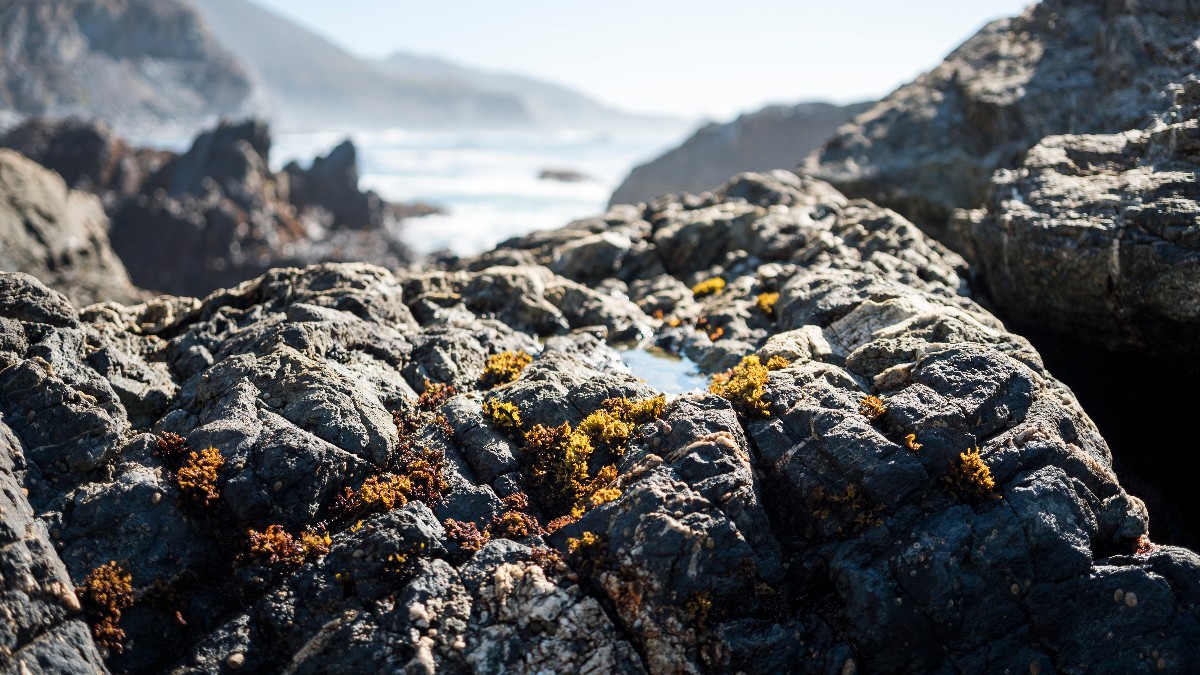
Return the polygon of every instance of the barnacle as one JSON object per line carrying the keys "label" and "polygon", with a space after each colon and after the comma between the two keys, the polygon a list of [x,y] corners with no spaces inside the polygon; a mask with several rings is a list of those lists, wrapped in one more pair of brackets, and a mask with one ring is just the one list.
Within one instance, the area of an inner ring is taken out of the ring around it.
{"label": "barnacle", "polygon": [[131,575],[114,560],[91,571],[76,589],[76,593],[86,611],[93,620],[92,631],[96,643],[114,652],[121,653],[126,636],[119,624],[123,610],[132,606],[134,602]]}
{"label": "barnacle", "polygon": [[884,400],[873,395],[868,395],[861,400],[859,404],[859,412],[870,420],[875,421],[882,417],[888,411]]}
{"label": "barnacle", "polygon": [[914,452],[919,451],[923,444],[918,443],[916,439],[916,435],[912,433],[905,436],[905,447],[909,450]]}
{"label": "barnacle", "polygon": [[175,475],[175,481],[181,492],[190,500],[200,505],[206,506],[219,498],[219,490],[217,486],[218,474],[225,461],[219,450],[214,447],[210,447],[199,453],[191,452],[189,458]]}
{"label": "barnacle", "polygon": [[699,283],[692,287],[693,296],[697,298],[722,293],[726,286],[726,281],[720,277],[713,277]]}
{"label": "barnacle", "polygon": [[978,498],[990,495],[995,489],[995,482],[988,466],[981,457],[979,448],[975,447],[959,454],[959,461],[952,461],[951,466],[946,478],[952,488],[962,496]]}
{"label": "barnacle", "polygon": [[507,433],[514,434],[520,431],[522,424],[521,418],[517,405],[494,398],[485,401],[482,406],[483,412],[495,427]]}
{"label": "barnacle", "polygon": [[714,376],[709,388],[711,392],[729,400],[738,411],[746,415],[769,416],[770,412],[769,404],[765,399],[765,388],[769,372],[757,355],[751,355],[746,357],[732,370]]}
{"label": "barnacle", "polygon": [[526,367],[532,363],[532,356],[523,351],[516,352],[508,351],[492,356],[488,359],[480,382],[484,388],[489,389],[516,381]]}
{"label": "barnacle", "polygon": [[762,293],[757,296],[755,305],[756,309],[768,317],[775,318],[775,306],[779,298],[780,294],[776,292],[770,293]]}

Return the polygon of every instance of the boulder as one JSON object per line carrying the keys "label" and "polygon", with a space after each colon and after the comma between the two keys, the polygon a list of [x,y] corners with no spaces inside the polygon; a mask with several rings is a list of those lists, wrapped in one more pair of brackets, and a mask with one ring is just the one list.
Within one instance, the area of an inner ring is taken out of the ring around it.
{"label": "boulder", "polygon": [[950,54],[942,64],[895,91],[834,136],[803,168],[853,197],[864,197],[899,211],[935,237],[959,251],[963,243],[947,235],[946,228],[955,208],[973,208],[983,203],[993,171],[1018,166],[1024,153],[1046,136],[1066,134],[1108,134],[1142,127],[1173,103],[1165,87],[1184,80],[1200,67],[1200,14],[1193,3],[1168,0],[1099,3],[1088,0],[1046,0],[1033,5],[1018,17],[991,22]]}
{"label": "boulder", "polygon": [[1194,233],[1200,206],[1195,174],[1200,165],[1199,84],[1193,83],[1176,89],[1180,104],[1161,121],[1144,130],[1117,134],[1049,136],[1032,148],[1018,168],[995,174],[986,208],[964,213],[953,224],[956,239],[970,243],[969,255],[995,304],[1015,323],[1057,333],[1076,341],[1119,352],[1137,352],[1176,359],[1181,365],[1196,364],[1196,345],[1200,337],[1200,245]]}
{"label": "boulder", "polygon": [[64,294],[81,306],[105,300],[129,302],[140,296],[132,284],[125,267],[110,246],[107,220],[99,198],[70,189],[59,176],[10,150],[0,149],[0,271],[29,273]]}
{"label": "boulder", "polygon": [[224,286],[243,281],[277,266],[300,265],[327,260],[360,260],[396,268],[411,261],[411,251],[396,238],[395,226],[398,215],[374,193],[358,191],[354,146],[345,144],[305,172],[292,168],[277,174],[270,170],[271,133],[264,121],[250,120],[237,123],[226,121],[197,137],[189,151],[172,158],[145,180],[137,194],[119,202],[113,209],[112,246],[129,264],[131,276],[139,286],[180,295],[203,295]]}

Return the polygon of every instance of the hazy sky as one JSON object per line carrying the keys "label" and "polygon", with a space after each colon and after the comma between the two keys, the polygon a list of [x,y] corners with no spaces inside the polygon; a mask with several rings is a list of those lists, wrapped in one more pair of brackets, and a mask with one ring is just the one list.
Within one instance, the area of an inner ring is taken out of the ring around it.
{"label": "hazy sky", "polygon": [[822,0],[742,0],[736,3],[707,0],[610,0],[588,3],[553,0],[467,0],[411,3],[383,0],[254,0],[316,31],[357,55],[377,58],[396,51],[439,56],[477,67],[522,73],[573,86],[606,103],[629,110],[722,119],[769,103],[819,99],[846,102],[879,97],[931,67],[989,20],[1020,13],[1029,0]]}

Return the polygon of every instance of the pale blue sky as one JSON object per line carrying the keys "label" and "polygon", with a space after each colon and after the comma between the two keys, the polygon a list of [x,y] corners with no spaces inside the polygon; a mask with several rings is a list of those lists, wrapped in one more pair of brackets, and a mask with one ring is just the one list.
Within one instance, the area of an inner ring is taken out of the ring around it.
{"label": "pale blue sky", "polygon": [[468,65],[531,75],[577,88],[606,103],[629,110],[721,119],[770,103],[820,99],[843,102],[880,97],[929,68],[989,20],[1021,13],[1029,0],[843,0],[834,3],[809,0],[742,0],[736,4],[714,0],[607,0],[588,4],[558,0],[469,0],[418,3],[383,0],[253,0],[316,31],[359,56],[378,57],[397,51],[440,56]]}

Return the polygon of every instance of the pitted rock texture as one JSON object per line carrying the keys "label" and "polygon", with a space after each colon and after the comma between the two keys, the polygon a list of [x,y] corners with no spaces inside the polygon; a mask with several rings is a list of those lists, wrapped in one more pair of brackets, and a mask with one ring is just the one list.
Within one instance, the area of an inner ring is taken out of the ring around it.
{"label": "pitted rock texture", "polygon": [[1016,18],[993,22],[952,52],[942,64],[886,97],[840,132],[806,163],[805,169],[830,182],[850,196],[868,198],[902,212],[929,233],[959,251],[961,242],[947,237],[946,226],[956,208],[974,208],[984,201],[993,170],[1018,166],[1024,153],[1046,136],[1062,134],[1106,134],[1141,128],[1172,104],[1167,85],[1185,80],[1200,67],[1200,10],[1194,2],[1173,0],[1104,1],[1080,0],[1044,0]]}
{"label": "pitted rock texture", "polygon": [[[742,176],[705,199],[677,198],[535,235],[449,271],[396,274],[363,264],[278,270],[201,300],[163,297],[139,306],[97,305],[82,313],[28,276],[0,275],[0,412],[25,463],[15,501],[37,513],[73,582],[111,560],[130,572],[138,599],[119,622],[128,636],[124,653],[107,653],[106,667],[127,672],[804,672],[1083,672],[1101,667],[1124,672],[1185,672],[1200,654],[1200,556],[1146,540],[1149,514],[1113,475],[1108,448],[1071,393],[1045,370],[1037,353],[963,294],[957,259],[892,211],[845,198],[826,184],[784,173]],[[622,404],[658,394],[624,366],[605,339],[652,338],[718,369],[750,354],[787,356],[761,372],[760,409],[704,391],[673,397],[650,419],[582,450],[581,431]],[[194,451],[215,446],[223,458],[208,501],[189,491],[168,433],[180,435]],[[483,389],[490,356],[524,350],[534,359],[510,384]],[[273,524],[312,548],[271,557],[248,536]],[[408,503],[364,509],[368,484],[402,476]],[[962,455],[975,446],[994,483],[990,489],[964,478]],[[721,293],[694,298],[689,286],[713,275],[726,281]],[[859,409],[866,394],[881,396],[887,411],[870,420]],[[442,465],[434,481],[414,459]],[[496,409],[516,410],[521,420],[509,425]],[[560,489],[585,497],[563,507]],[[766,313],[759,294],[779,293]]]}
{"label": "pitted rock texture", "polygon": [[1174,88],[1179,103],[1159,122],[1145,130],[1106,135],[1051,136],[1030,150],[1019,169],[997,172],[986,208],[961,215],[953,225],[961,239],[972,241],[969,257],[977,261],[979,272],[994,302],[1015,322],[1052,331],[1110,350],[1139,352],[1193,360],[1200,329],[1200,241],[1195,237],[1200,195],[1195,179],[1200,138],[1200,83]]}
{"label": "pitted rock texture", "polygon": [[81,306],[103,300],[129,302],[139,298],[139,292],[132,285],[125,267],[110,246],[107,219],[100,201],[94,196],[70,189],[59,176],[11,150],[0,149],[0,270],[32,274],[65,294]]}

